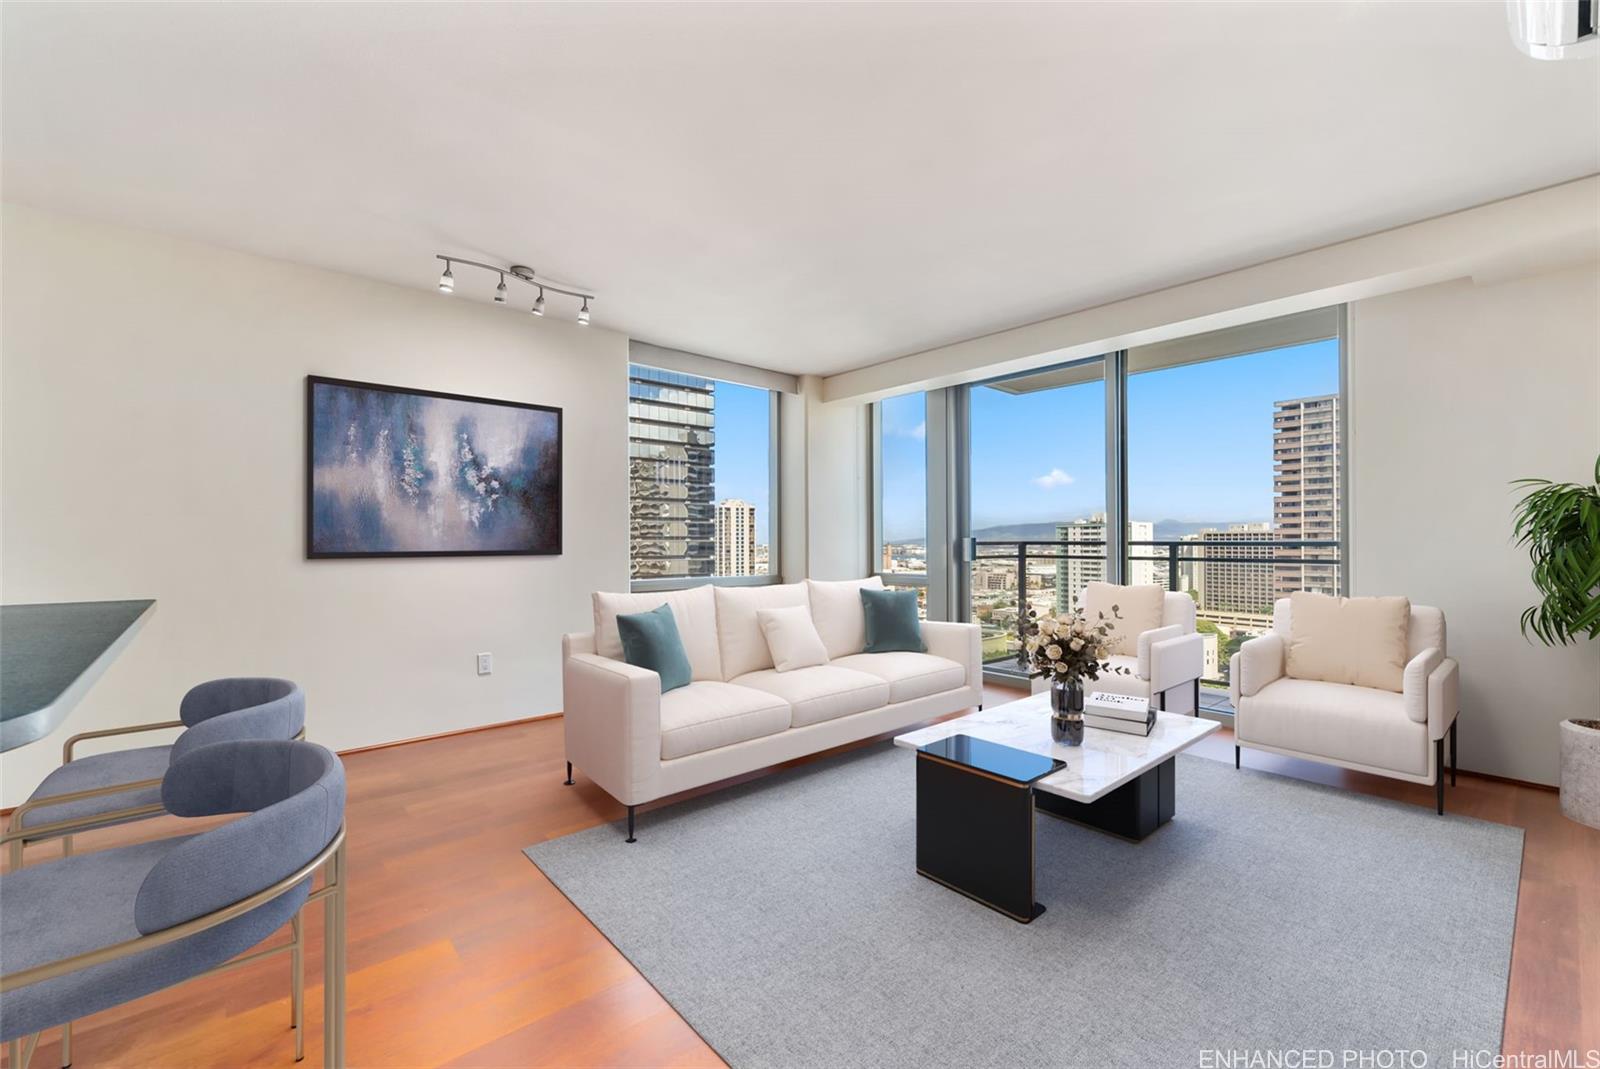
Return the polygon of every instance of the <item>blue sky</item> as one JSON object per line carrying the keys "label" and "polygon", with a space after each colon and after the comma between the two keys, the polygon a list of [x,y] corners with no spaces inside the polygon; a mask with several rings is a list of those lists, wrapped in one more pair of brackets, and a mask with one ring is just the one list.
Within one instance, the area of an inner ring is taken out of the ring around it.
{"label": "blue sky", "polygon": [[[1326,341],[1133,375],[1128,385],[1130,515],[1133,519],[1236,522],[1269,520],[1271,511],[1271,417],[1274,401],[1338,391],[1337,342]],[[973,528],[1074,518],[1105,509],[1104,384],[1095,382],[1017,396],[984,386],[971,391]],[[884,526],[890,541],[922,538],[925,526],[925,452],[921,431],[923,398],[914,394],[883,402]]]}
{"label": "blue sky", "polygon": [[770,403],[768,390],[743,386],[718,380],[715,391],[715,500],[738,498],[756,505],[756,542],[768,542]]}

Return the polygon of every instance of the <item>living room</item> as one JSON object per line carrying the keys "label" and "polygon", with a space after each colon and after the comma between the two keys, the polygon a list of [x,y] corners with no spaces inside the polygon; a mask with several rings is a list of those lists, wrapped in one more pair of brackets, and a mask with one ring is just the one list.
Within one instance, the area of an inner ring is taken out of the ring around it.
{"label": "living room", "polygon": [[1586,0],[1511,0],[1510,4],[7,4],[0,8],[0,702],[3,706],[0,1024],[7,1066],[466,1065],[1600,1065],[1600,121],[1600,36]]}

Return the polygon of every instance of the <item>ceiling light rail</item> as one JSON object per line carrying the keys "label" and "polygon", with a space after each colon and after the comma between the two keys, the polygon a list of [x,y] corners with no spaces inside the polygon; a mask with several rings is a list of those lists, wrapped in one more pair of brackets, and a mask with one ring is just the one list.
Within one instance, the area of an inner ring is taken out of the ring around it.
{"label": "ceiling light rail", "polygon": [[530,309],[531,315],[543,317],[546,309],[545,290],[580,299],[582,304],[576,318],[577,324],[587,326],[590,322],[589,302],[597,299],[595,294],[566,283],[556,282],[538,276],[534,270],[522,265],[502,267],[459,257],[436,254],[435,258],[444,262],[445,267],[438,284],[440,293],[451,294],[455,291],[454,265],[474,267],[498,276],[494,300],[498,305],[507,303],[506,278],[514,278],[536,288],[539,295]]}

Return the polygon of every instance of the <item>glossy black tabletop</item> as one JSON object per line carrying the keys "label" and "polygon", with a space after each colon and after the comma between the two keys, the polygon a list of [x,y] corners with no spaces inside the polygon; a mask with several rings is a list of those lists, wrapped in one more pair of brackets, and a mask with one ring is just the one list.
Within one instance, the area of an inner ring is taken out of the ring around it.
{"label": "glossy black tabletop", "polygon": [[963,734],[956,734],[920,747],[918,752],[1020,784],[1028,784],[1065,767],[1064,761]]}

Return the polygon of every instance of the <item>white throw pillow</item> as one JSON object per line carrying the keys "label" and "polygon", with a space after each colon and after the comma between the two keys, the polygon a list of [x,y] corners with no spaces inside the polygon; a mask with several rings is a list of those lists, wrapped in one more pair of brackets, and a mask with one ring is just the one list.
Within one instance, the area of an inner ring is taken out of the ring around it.
{"label": "white throw pillow", "polygon": [[1368,597],[1346,598],[1296,591],[1290,595],[1290,632],[1284,669],[1289,677],[1367,687],[1401,693],[1408,650],[1407,638],[1411,612],[1407,597]]}
{"label": "white throw pillow", "polygon": [[724,679],[731,680],[740,675],[773,667],[771,656],[756,615],[759,609],[808,606],[805,584],[797,583],[748,587],[714,587],[716,614],[716,640],[720,648],[720,662]]}
{"label": "white throw pillow", "polygon": [[[1091,581],[1086,586],[1080,603],[1087,621],[1092,627],[1101,622],[1100,616],[1112,624],[1107,651],[1110,655],[1137,656],[1138,639],[1141,633],[1163,627],[1165,590],[1155,585],[1137,585],[1127,586]],[[1113,607],[1117,610],[1114,619]]]}
{"label": "white throw pillow", "polygon": [[862,653],[865,646],[864,611],[860,595],[861,589],[884,589],[881,577],[873,576],[863,580],[828,581],[806,580],[814,624],[823,641],[830,659]]}
{"label": "white throw pillow", "polygon": [[806,606],[796,606],[787,608],[757,609],[756,618],[765,637],[775,669],[780,673],[799,668],[825,664],[828,660],[827,652]]}

